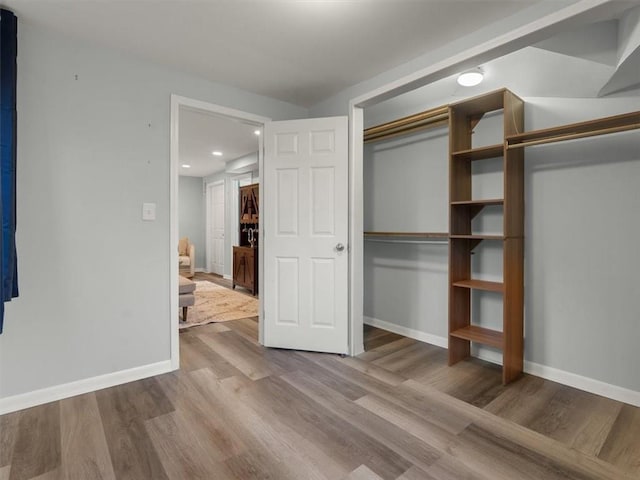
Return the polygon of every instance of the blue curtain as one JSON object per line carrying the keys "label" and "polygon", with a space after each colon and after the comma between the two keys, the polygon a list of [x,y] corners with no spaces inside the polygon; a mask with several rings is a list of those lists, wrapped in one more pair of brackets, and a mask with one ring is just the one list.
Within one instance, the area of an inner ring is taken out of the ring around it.
{"label": "blue curtain", "polygon": [[0,162],[0,218],[2,226],[0,248],[0,269],[2,296],[0,304],[0,333],[2,333],[4,314],[4,303],[18,296],[17,265],[15,240],[16,222],[16,124],[17,46],[17,18],[12,12],[0,8]]}

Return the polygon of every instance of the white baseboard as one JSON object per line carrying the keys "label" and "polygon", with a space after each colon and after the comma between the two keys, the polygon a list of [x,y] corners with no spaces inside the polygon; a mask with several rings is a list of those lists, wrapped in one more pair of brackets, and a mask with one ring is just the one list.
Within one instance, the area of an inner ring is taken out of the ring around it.
{"label": "white baseboard", "polygon": [[395,324],[375,318],[364,316],[364,323],[373,326],[401,335],[417,340],[444,348],[448,348],[448,343],[447,339],[448,338],[430,334],[417,330]]}
{"label": "white baseboard", "polygon": [[[524,360],[524,372],[536,376],[565,385],[639,407],[640,407],[640,392],[614,385],[566,371]],[[364,323],[373,326],[395,333],[444,348],[449,346],[446,338],[430,334],[371,317],[364,317]],[[499,352],[483,349],[478,350],[473,349],[474,355],[481,359],[498,365],[502,365],[502,356]]]}
{"label": "white baseboard", "polygon": [[198,273],[207,273],[206,269],[204,268],[195,268],[194,271]]}
{"label": "white baseboard", "polygon": [[225,274],[224,273],[223,278],[227,280],[232,280],[232,276],[227,274]]}
{"label": "white baseboard", "polygon": [[126,383],[173,371],[171,359],[160,362],[102,375],[42,389],[0,399],[0,415],[5,414],[86,393]]}

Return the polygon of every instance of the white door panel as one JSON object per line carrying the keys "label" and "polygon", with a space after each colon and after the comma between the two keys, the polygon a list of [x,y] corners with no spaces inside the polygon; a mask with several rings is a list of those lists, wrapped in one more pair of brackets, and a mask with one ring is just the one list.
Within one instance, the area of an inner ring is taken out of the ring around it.
{"label": "white door panel", "polygon": [[211,184],[207,186],[207,212],[208,217],[207,221],[208,227],[207,238],[208,244],[207,252],[208,262],[207,271],[222,275],[224,271],[225,206],[225,186],[222,181],[221,183]]}
{"label": "white door panel", "polygon": [[346,245],[348,237],[348,159],[347,117],[335,117],[269,123],[265,125],[265,149],[263,193],[264,267],[264,340],[266,346],[338,353],[348,353],[348,256],[346,246],[341,252],[335,247],[339,244]]}

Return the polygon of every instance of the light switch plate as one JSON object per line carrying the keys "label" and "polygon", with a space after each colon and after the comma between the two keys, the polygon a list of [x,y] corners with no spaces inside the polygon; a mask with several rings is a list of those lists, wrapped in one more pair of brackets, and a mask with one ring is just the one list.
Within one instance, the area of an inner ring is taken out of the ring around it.
{"label": "light switch plate", "polygon": [[154,203],[143,203],[142,208],[142,220],[147,221],[152,221],[156,220],[156,204]]}

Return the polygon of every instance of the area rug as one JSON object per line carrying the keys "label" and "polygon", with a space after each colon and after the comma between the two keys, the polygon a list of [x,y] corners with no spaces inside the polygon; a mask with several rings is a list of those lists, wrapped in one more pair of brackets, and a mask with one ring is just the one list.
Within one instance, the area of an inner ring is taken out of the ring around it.
{"label": "area rug", "polygon": [[258,314],[258,299],[254,297],[223,287],[207,281],[196,281],[195,300],[195,305],[188,308],[187,322],[180,321],[180,329],[201,325],[214,322],[222,322],[257,316]]}

